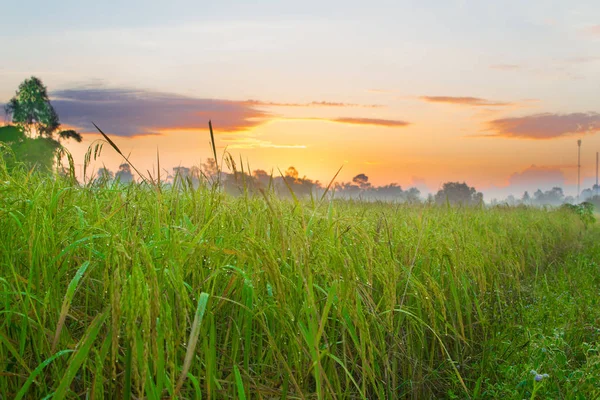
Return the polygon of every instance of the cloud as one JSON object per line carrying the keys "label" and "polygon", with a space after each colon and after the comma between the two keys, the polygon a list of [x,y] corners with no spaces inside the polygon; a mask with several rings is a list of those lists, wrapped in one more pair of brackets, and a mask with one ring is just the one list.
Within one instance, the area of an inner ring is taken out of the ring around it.
{"label": "cloud", "polygon": [[384,107],[383,105],[373,104],[364,104],[348,103],[340,102],[318,101],[314,101],[306,103],[290,103],[272,102],[268,102],[257,100],[250,99],[240,103],[244,105],[260,107],[264,106],[271,107],[351,107],[374,108],[380,108]]}
{"label": "cloud", "polygon": [[387,127],[404,127],[410,125],[410,123],[405,121],[399,120],[378,119],[368,118],[336,118],[334,119],[329,119],[329,121],[334,122],[347,124],[362,125],[367,125]]}
{"label": "cloud", "polygon": [[194,98],[173,94],[141,90],[94,88],[83,88],[56,91],[51,94],[51,101],[63,123],[75,127],[84,132],[96,132],[91,122],[95,122],[105,132],[120,136],[129,136],[155,134],[168,129],[197,130],[205,130],[209,119],[212,119],[216,131],[229,132],[248,130],[264,122],[271,114],[242,103],[228,100]]}
{"label": "cloud", "polygon": [[565,177],[563,173],[559,168],[550,166],[540,166],[533,165],[520,172],[516,172],[510,175],[509,180],[509,185],[512,190],[520,191],[536,189],[540,188],[544,190],[556,186],[562,187],[565,183]]}
{"label": "cloud", "polygon": [[490,65],[490,68],[493,69],[508,71],[513,70],[517,70],[523,68],[519,65],[515,64],[493,64],[495,65]]}
{"label": "cloud", "polygon": [[521,117],[497,119],[488,122],[489,127],[487,131],[492,131],[495,133],[480,135],[478,136],[515,138],[530,139],[551,139],[578,134],[593,134],[600,131],[600,114],[591,112],[589,113],[581,113],[561,114],[545,113]]}
{"label": "cloud", "polygon": [[[169,93],[146,90],[85,86],[77,88],[55,91],[51,93],[51,101],[63,124],[84,133],[98,133],[91,123],[94,122],[105,132],[112,135],[130,137],[144,135],[160,134],[166,131],[177,130],[194,132],[207,130],[210,118],[216,133],[239,132],[248,131],[281,116],[262,109],[266,107],[363,107],[374,108],[383,106],[323,101],[314,101],[307,103],[294,103],[266,102],[257,100],[235,101],[219,99],[198,98]],[[313,120],[320,120],[348,124],[393,127],[407,126],[408,122],[395,120],[364,118],[306,118]],[[302,148],[302,145],[285,145],[254,141],[235,144],[238,146]]]}
{"label": "cloud", "polygon": [[230,143],[226,146],[229,149],[246,149],[265,148],[288,149],[304,149],[308,147],[306,145],[292,144],[277,144],[270,141],[253,138],[222,138],[221,141],[226,143]]}
{"label": "cloud", "polygon": [[411,123],[406,121],[398,120],[383,119],[367,118],[355,118],[351,117],[329,118],[307,117],[301,118],[290,117],[288,118],[281,118],[287,120],[312,121],[321,121],[354,125],[366,125],[384,127],[405,127],[411,125]]}
{"label": "cloud", "polygon": [[420,99],[426,102],[435,103],[446,103],[459,105],[474,106],[510,106],[514,105],[513,103],[492,101],[480,98],[474,97],[465,97],[443,96],[421,96]]}

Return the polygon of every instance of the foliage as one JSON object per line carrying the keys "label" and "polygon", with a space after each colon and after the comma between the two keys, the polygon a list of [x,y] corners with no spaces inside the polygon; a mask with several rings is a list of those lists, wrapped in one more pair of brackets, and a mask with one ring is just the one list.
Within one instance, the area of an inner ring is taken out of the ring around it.
{"label": "foliage", "polygon": [[17,159],[30,168],[35,167],[50,170],[53,164],[54,157],[60,156],[60,141],[71,139],[81,142],[82,138],[80,134],[73,130],[62,130],[58,115],[51,104],[48,96],[47,89],[37,77],[31,77],[21,83],[14,97],[6,104],[5,109],[7,115],[14,125],[0,128],[0,141],[9,143],[13,149]]}
{"label": "foliage", "polygon": [[5,107],[6,113],[12,121],[16,125],[24,128],[26,132],[31,133],[33,129],[40,135],[51,136],[60,126],[57,114],[51,104],[47,93],[47,89],[39,79],[35,77],[31,77],[20,84],[15,96],[9,101]]}
{"label": "foliage", "polygon": [[572,212],[578,215],[587,228],[587,227],[596,222],[596,219],[594,215],[594,204],[588,202],[584,202],[577,205],[567,204],[569,203],[565,204],[561,207]]}
{"label": "foliage", "polygon": [[529,370],[550,375],[537,386],[537,398],[565,398],[598,394],[598,323],[600,315],[596,294],[600,288],[598,226],[585,230],[579,216],[567,210],[465,207],[461,208],[332,200],[284,201],[267,189],[262,195],[232,197],[202,182],[196,189],[186,185],[176,189],[147,184],[74,186],[67,180],[19,170],[9,174],[0,160],[0,355],[0,398],[86,397],[95,398],[234,398],[248,393],[265,398],[520,398],[532,394],[534,378]]}
{"label": "foliage", "polygon": [[546,204],[549,205],[559,205],[563,203],[565,199],[564,193],[561,187],[555,187],[550,190],[544,192],[539,189],[534,193],[534,202],[540,205]]}
{"label": "foliage", "polygon": [[478,193],[474,187],[469,187],[466,183],[452,182],[443,183],[443,188],[436,193],[435,198],[435,202],[438,204],[447,204],[445,203],[460,205],[479,205],[483,203],[483,195],[480,191]]}
{"label": "foliage", "polygon": [[115,180],[119,181],[118,182],[126,184],[132,182],[134,179],[131,169],[131,166],[127,163],[122,163],[119,167],[119,169],[115,175]]}

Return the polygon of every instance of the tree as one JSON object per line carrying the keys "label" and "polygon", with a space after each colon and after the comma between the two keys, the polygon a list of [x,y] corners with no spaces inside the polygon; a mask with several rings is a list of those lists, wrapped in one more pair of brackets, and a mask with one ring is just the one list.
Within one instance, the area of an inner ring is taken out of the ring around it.
{"label": "tree", "polygon": [[563,203],[565,199],[564,193],[561,187],[553,187],[552,189],[547,191],[543,192],[539,189],[534,193],[534,200],[536,204],[541,205],[547,204],[548,205],[559,205]]}
{"label": "tree", "polygon": [[206,163],[202,163],[202,171],[207,178],[212,180],[216,180],[217,179],[219,175],[219,171],[218,166],[214,158],[207,158]]}
{"label": "tree", "polygon": [[81,143],[82,138],[80,134],[73,130],[60,130],[60,124],[58,115],[49,100],[47,89],[43,84],[41,80],[35,77],[31,77],[21,83],[15,95],[8,103],[5,107],[6,114],[11,119],[13,124],[23,128],[29,135],[36,133],[40,136],[51,138],[57,133],[59,140],[72,138]]}
{"label": "tree", "polygon": [[447,202],[451,204],[472,205],[476,205],[483,202],[483,195],[481,192],[477,192],[474,187],[469,187],[466,183],[452,182],[444,183],[443,188],[436,193],[435,198],[436,204],[444,204]]}
{"label": "tree", "polygon": [[47,91],[41,80],[32,76],[21,83],[14,97],[9,100],[5,107],[5,113],[14,126],[23,133],[16,136],[15,132],[4,129],[0,131],[0,135],[4,136],[3,141],[9,142],[19,160],[31,166],[40,166],[46,169],[51,169],[54,159],[61,147],[61,140],[73,139],[80,143],[82,139],[80,134],[73,130],[60,130],[61,125],[57,114],[50,102]]}
{"label": "tree", "polygon": [[133,181],[133,175],[131,171],[131,167],[128,163],[124,163],[119,166],[119,170],[116,174],[115,176],[115,180],[121,183],[125,183],[125,184],[129,183]]}
{"label": "tree", "polygon": [[102,167],[98,169],[97,176],[95,182],[100,183],[107,183],[111,181],[114,177],[114,173],[105,167]]}
{"label": "tree", "polygon": [[352,182],[356,184],[362,189],[366,189],[370,187],[372,185],[368,182],[369,178],[363,173],[356,175],[352,180]]}

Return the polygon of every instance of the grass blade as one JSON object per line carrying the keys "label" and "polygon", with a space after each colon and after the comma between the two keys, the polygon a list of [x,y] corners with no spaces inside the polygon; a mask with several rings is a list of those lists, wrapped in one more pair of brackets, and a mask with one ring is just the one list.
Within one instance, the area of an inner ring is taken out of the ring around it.
{"label": "grass blade", "polygon": [[191,364],[197,342],[201,323],[205,312],[209,297],[209,293],[202,292],[199,298],[194,320],[188,342],[187,349],[181,374],[176,386],[173,398],[178,394],[185,380]]}
{"label": "grass blade", "polygon": [[234,364],[234,372],[235,378],[238,394],[239,399],[244,400],[246,400],[245,392],[241,375],[239,369],[236,364],[235,366]]}
{"label": "grass blade", "polygon": [[87,360],[91,347],[105,322],[109,314],[108,308],[100,314],[95,317],[85,335],[78,344],[78,348],[71,358],[69,365],[55,392],[53,399],[58,400],[64,399],[71,384],[83,362]]}
{"label": "grass blade", "polygon": [[57,344],[68,312],[78,284],[82,278],[91,262],[86,261],[79,268],[69,284],[62,304],[61,311],[57,325],[51,349],[51,353],[54,353]]}
{"label": "grass blade", "polygon": [[27,380],[21,388],[15,397],[15,400],[19,400],[23,398],[27,392],[28,389],[35,379],[42,371],[44,368],[57,358],[61,357],[62,355],[67,354],[74,352],[74,350],[70,350],[62,350],[52,356],[44,361],[32,372]]}

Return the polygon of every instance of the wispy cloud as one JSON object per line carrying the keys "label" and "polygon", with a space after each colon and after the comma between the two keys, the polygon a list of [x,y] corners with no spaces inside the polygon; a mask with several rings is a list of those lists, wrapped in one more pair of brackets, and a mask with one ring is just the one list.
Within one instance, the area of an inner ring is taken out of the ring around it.
{"label": "wispy cloud", "polygon": [[488,122],[488,130],[494,133],[480,135],[478,136],[515,138],[526,139],[552,139],[571,135],[582,134],[591,134],[600,132],[600,114],[592,112],[588,113],[582,113],[560,114],[546,113],[520,117],[497,119]]}
{"label": "wispy cloud", "polygon": [[515,103],[493,101],[481,98],[473,97],[466,97],[444,96],[421,96],[420,99],[426,102],[433,103],[444,103],[467,106],[511,106]]}
{"label": "wispy cloud", "polygon": [[288,120],[311,121],[320,121],[336,123],[355,125],[364,125],[384,127],[392,128],[395,127],[405,127],[411,125],[411,123],[406,121],[400,120],[383,119],[371,118],[358,118],[348,117],[330,118],[308,117],[300,118],[290,117],[281,119]]}
{"label": "wispy cloud", "polygon": [[274,143],[270,141],[253,138],[234,138],[229,137],[225,138],[221,138],[220,141],[227,143],[227,148],[232,149],[248,149],[265,148],[288,149],[304,149],[308,147],[306,145],[294,144],[282,144]]}
{"label": "wispy cloud", "polygon": [[522,68],[520,65],[516,64],[494,64],[489,66],[492,69],[508,71],[521,69]]}
{"label": "wispy cloud", "polygon": [[381,108],[385,106],[376,104],[365,104],[347,103],[341,102],[319,101],[314,101],[306,103],[295,103],[275,102],[263,101],[251,99],[241,102],[241,104],[249,106],[264,107],[341,107],[368,108]]}
{"label": "wispy cloud", "polygon": [[361,125],[367,125],[387,127],[404,127],[410,125],[410,123],[405,121],[399,120],[380,119],[366,118],[336,118],[334,119],[329,119],[329,121],[340,123],[348,124]]}
{"label": "wispy cloud", "polygon": [[105,132],[120,136],[130,136],[156,134],[164,130],[180,129],[185,130],[206,130],[209,118],[213,121],[216,130],[222,132],[244,131],[259,125],[269,118],[271,114],[239,102],[215,99],[201,99],[172,94],[142,90],[93,88],[84,88],[58,91],[52,93],[52,104],[56,109],[63,123],[73,126],[84,132],[95,132],[92,121],[99,125]]}

